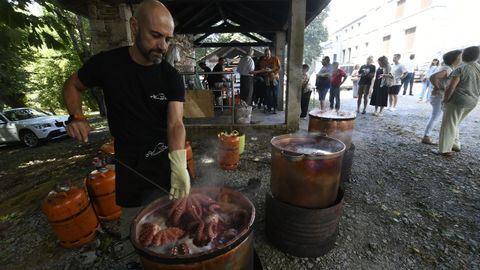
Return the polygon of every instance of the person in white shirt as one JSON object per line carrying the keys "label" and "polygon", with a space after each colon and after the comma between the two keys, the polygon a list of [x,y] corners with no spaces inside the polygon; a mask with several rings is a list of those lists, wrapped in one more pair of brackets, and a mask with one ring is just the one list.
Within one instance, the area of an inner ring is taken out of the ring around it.
{"label": "person in white shirt", "polygon": [[393,111],[395,112],[398,99],[398,95],[402,84],[402,80],[406,77],[408,73],[404,65],[399,62],[399,60],[401,56],[400,54],[394,54],[393,59],[392,71],[390,76],[393,76],[393,80],[394,80],[393,84],[389,89],[389,106],[388,110]]}
{"label": "person in white shirt", "polygon": [[253,85],[253,72],[255,69],[255,64],[252,58],[253,53],[253,49],[250,49],[247,55],[243,56],[239,62],[237,69],[237,72],[240,73],[240,98],[245,101],[248,105],[252,105]]}
{"label": "person in white shirt", "polygon": [[410,86],[409,91],[409,95],[413,95],[413,94],[412,90],[414,81],[415,73],[415,69],[417,69],[417,65],[414,61],[415,56],[416,55],[412,54],[410,56],[410,60],[405,63],[404,66],[405,67],[407,71],[407,75],[405,77],[402,81],[403,87],[403,95],[406,95],[406,91],[408,87],[409,86]]}

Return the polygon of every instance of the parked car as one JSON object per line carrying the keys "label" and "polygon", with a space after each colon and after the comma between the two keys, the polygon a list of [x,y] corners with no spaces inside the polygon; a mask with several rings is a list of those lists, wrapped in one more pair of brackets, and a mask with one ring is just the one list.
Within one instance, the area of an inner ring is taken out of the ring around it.
{"label": "parked car", "polygon": [[64,123],[68,118],[68,116],[56,116],[37,110],[30,108],[17,108],[6,110],[0,113],[0,143],[22,142],[29,147],[34,147],[45,140],[61,137],[66,135]]}

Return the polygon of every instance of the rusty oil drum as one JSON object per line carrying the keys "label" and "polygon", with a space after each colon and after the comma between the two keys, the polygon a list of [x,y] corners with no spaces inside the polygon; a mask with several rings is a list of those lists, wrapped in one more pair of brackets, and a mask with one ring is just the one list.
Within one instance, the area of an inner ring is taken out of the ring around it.
{"label": "rusty oil drum", "polygon": [[96,231],[99,226],[99,222],[96,216],[84,189],[75,187],[71,187],[68,191],[56,192],[51,192],[44,200],[42,204],[42,210],[60,241],[61,245],[66,248],[75,248],[92,241],[96,238]]}
{"label": "rusty oil drum", "polygon": [[103,221],[107,221],[119,219],[121,215],[121,207],[116,204],[115,187],[115,172],[113,169],[104,167],[97,170],[92,171],[89,175],[85,180],[84,183],[90,196],[92,199],[93,206],[96,212],[99,219]]}
{"label": "rusty oil drum", "polygon": [[316,134],[287,134],[274,137],[271,140],[271,157],[272,161],[271,170],[271,190],[274,197],[281,201],[295,206],[309,208],[322,208],[331,206],[335,202],[340,184],[340,178],[343,154],[345,150],[345,145],[340,141],[336,139]]}
{"label": "rusty oil drum", "polygon": [[312,209],[296,207],[282,202],[276,199],[269,194],[266,194],[265,223],[265,230],[267,238],[277,249],[297,257],[316,257],[321,256],[327,253],[335,246],[335,242],[339,231],[338,225],[343,211],[343,198],[344,192],[340,189],[338,193],[337,199],[333,205],[326,208]]}
{"label": "rusty oil drum", "polygon": [[159,207],[168,204],[168,196],[163,197],[158,199],[147,206],[139,212],[132,222],[130,233],[130,239],[133,246],[139,256],[144,270],[192,270],[215,269],[242,270],[252,270],[254,265],[254,251],[253,244],[254,240],[253,229],[253,224],[255,217],[255,209],[253,204],[247,198],[237,191],[225,188],[205,188],[192,188],[191,193],[202,192],[218,193],[219,197],[226,196],[231,196],[236,203],[249,210],[251,214],[244,229],[238,232],[238,235],[230,241],[214,249],[201,252],[196,254],[171,256],[157,253],[143,247],[138,241],[139,223],[151,213],[159,211]]}
{"label": "rusty oil drum", "polygon": [[344,112],[340,111],[338,113],[331,111],[324,113],[320,113],[319,109],[315,109],[309,112],[309,119],[308,132],[315,132],[327,136],[335,138],[343,142],[346,146],[346,150],[350,149],[352,141],[352,135],[354,127],[354,122],[356,118],[356,114],[351,112]]}
{"label": "rusty oil drum", "polygon": [[189,173],[191,178],[193,179],[196,177],[196,173],[194,165],[193,157],[193,153],[192,148],[188,140],[187,142],[186,140],[185,145],[187,161],[187,169]]}
{"label": "rusty oil drum", "polygon": [[222,132],[218,136],[219,140],[218,151],[218,160],[222,169],[227,170],[234,170],[239,166],[240,162],[240,138],[238,135],[234,134],[229,135]]}

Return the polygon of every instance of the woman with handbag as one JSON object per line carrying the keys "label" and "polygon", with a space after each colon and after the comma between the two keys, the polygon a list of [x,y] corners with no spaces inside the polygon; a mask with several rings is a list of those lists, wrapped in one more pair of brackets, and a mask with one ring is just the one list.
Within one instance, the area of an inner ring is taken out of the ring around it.
{"label": "woman with handbag", "polygon": [[391,67],[386,56],[383,56],[377,59],[379,66],[376,73],[370,105],[375,106],[375,112],[372,114],[375,116],[382,116],[384,107],[388,106],[388,100],[389,88],[393,83],[393,76],[391,73]]}

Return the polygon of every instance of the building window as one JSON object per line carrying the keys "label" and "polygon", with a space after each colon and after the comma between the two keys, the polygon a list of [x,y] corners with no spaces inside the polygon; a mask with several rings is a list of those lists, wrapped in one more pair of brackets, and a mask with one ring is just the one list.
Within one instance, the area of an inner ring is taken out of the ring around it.
{"label": "building window", "polygon": [[351,61],[351,50],[352,52],[351,48],[348,48],[348,63],[352,62]]}
{"label": "building window", "polygon": [[362,22],[358,22],[357,28],[358,27],[360,27],[361,23]]}
{"label": "building window", "polygon": [[337,35],[336,37],[336,41],[338,41],[339,37]]}
{"label": "building window", "polygon": [[358,46],[355,46],[355,50],[358,50]]}
{"label": "building window", "polygon": [[390,43],[391,36],[389,34],[388,36],[384,36],[383,39],[383,54],[385,55],[389,55]]}
{"label": "building window", "polygon": [[423,9],[431,6],[432,2],[432,0],[421,0],[421,9]]}
{"label": "building window", "polygon": [[406,0],[400,0],[397,2],[396,17],[396,18],[400,18],[403,17],[404,13],[405,4]]}
{"label": "building window", "polygon": [[365,42],[365,48],[367,48],[369,44],[368,42]]}
{"label": "building window", "polygon": [[415,38],[416,27],[411,27],[413,28],[406,29],[405,32],[405,51],[413,51],[414,40]]}
{"label": "building window", "polygon": [[333,62],[336,62],[337,60],[337,54],[334,54],[333,57]]}
{"label": "building window", "polygon": [[345,49],[343,50],[342,51],[342,63],[344,63],[346,59],[346,57],[345,53],[346,53]]}
{"label": "building window", "polygon": [[353,24],[351,27],[351,30],[355,29],[354,28]]}

